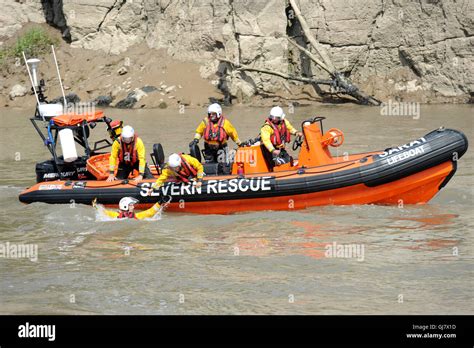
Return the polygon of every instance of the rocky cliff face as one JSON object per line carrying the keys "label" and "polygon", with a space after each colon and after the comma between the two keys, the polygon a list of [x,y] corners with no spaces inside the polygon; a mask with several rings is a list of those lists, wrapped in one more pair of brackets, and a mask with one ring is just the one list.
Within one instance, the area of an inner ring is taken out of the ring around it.
{"label": "rocky cliff face", "polygon": [[[214,80],[225,93],[244,101],[255,95],[270,96],[283,90],[290,100],[298,87],[279,78],[255,72],[234,72],[228,63],[220,63],[215,57],[223,57],[238,64],[325,79],[327,74],[310,64],[308,60],[288,44],[285,36],[292,35],[301,45],[306,45],[306,39],[284,0],[257,1],[241,0],[31,0],[21,2],[8,2],[7,10],[15,15],[0,17],[6,24],[1,26],[0,36],[9,35],[25,21],[45,21],[61,29],[65,38],[75,47],[104,51],[109,54],[121,54],[137,43],[145,42],[151,49],[164,49],[175,58],[201,63],[201,76]],[[395,98],[425,102],[467,102],[474,92],[474,2],[467,0],[300,0],[299,5],[316,39],[324,46],[337,69],[344,72],[365,91],[382,99]]]}
{"label": "rocky cliff face", "polygon": [[24,2],[9,0],[0,0],[1,11],[0,12],[0,48],[3,44],[5,39],[13,36],[25,24],[29,22],[40,23],[45,23],[45,18],[43,14],[41,2],[39,1],[22,1]]}
{"label": "rocky cliff face", "polygon": [[436,100],[445,101],[450,99],[470,95],[474,90],[474,3],[470,1],[423,0],[417,1],[328,1],[322,0],[318,2],[302,1],[302,11],[307,15],[315,34],[327,47],[336,64],[340,69],[351,73],[351,77],[365,87],[367,92],[376,94],[383,90],[382,95],[392,95],[407,96],[423,101]]}

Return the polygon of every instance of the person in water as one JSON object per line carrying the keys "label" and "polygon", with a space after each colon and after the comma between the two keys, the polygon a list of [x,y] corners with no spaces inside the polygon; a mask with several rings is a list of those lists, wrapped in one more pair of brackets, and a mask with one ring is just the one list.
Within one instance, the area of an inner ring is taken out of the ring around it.
{"label": "person in water", "polygon": [[[148,179],[153,177],[146,163],[145,155],[145,147],[143,141],[135,134],[134,130],[131,126],[127,125],[123,129],[119,138],[114,140],[109,160],[109,176],[106,181],[110,182],[119,179],[127,179],[134,170],[138,170],[139,175],[132,180],[139,183],[143,178]],[[118,163],[118,167],[117,176],[114,174],[117,163]]]}
{"label": "person in water", "polygon": [[222,109],[220,105],[215,103],[208,107],[207,117],[204,118],[197,128],[193,141],[188,146],[193,147],[197,145],[202,136],[204,139],[204,156],[206,163],[215,163],[219,161],[219,155],[221,154],[225,155],[227,148],[227,141],[230,137],[239,147],[241,143],[236,130],[229,120],[222,114]]}
{"label": "person in water", "polygon": [[261,140],[265,148],[272,157],[274,165],[277,166],[287,163],[291,161],[291,157],[285,149],[285,144],[290,142],[291,134],[299,136],[304,135],[295,129],[288,120],[285,119],[285,115],[282,108],[278,106],[272,108],[269,115],[264,124],[261,128],[260,133]]}
{"label": "person in water", "polygon": [[195,158],[189,155],[175,153],[170,155],[167,163],[161,174],[155,183],[151,186],[151,190],[149,190],[148,195],[151,195],[153,190],[159,189],[164,184],[168,178],[174,178],[179,183],[184,183],[188,184],[195,180],[197,188],[201,187],[204,174],[203,165]]}
{"label": "person in water", "polygon": [[97,198],[93,200],[92,204],[94,208],[99,209],[109,217],[115,219],[139,219],[139,220],[153,217],[161,211],[161,207],[159,203],[155,203],[152,207],[147,210],[139,212],[135,212],[135,204],[139,202],[137,199],[130,197],[123,197],[119,203],[119,211],[108,210],[97,205]]}

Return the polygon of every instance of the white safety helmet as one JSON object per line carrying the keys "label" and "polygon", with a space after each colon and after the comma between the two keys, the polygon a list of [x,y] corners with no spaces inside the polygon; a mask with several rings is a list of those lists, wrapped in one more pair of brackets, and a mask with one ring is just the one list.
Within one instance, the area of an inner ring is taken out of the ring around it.
{"label": "white safety helmet", "polygon": [[131,126],[127,125],[122,130],[121,137],[124,143],[130,143],[132,140],[134,136],[134,130]]}
{"label": "white safety helmet", "polygon": [[137,199],[130,197],[124,197],[120,200],[119,205],[120,210],[127,211],[128,211],[130,203],[131,204],[135,204],[139,201]]}
{"label": "white safety helmet", "polygon": [[270,118],[275,118],[283,120],[285,117],[285,116],[284,112],[282,108],[278,106],[276,106],[272,108],[270,112]]}
{"label": "white safety helmet", "polygon": [[169,167],[173,168],[177,168],[177,167],[181,166],[181,158],[178,154],[174,153],[169,156],[168,163]]}
{"label": "white safety helmet", "polygon": [[210,115],[212,113],[216,113],[218,118],[220,118],[222,114],[222,110],[221,106],[217,103],[212,103],[214,104],[209,105],[208,110],[208,115]]}

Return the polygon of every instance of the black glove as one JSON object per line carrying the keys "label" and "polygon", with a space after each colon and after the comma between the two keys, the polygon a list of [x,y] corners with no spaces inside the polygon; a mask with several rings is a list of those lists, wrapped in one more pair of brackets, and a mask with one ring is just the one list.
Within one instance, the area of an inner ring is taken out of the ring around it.
{"label": "black glove", "polygon": [[284,164],[287,162],[284,159],[278,156],[273,156],[273,160],[276,166],[279,166]]}
{"label": "black glove", "polygon": [[172,197],[169,195],[165,195],[167,196],[160,196],[158,200],[158,203],[161,205],[167,204],[171,202],[172,201]]}
{"label": "black glove", "polygon": [[199,140],[197,139],[193,139],[189,144],[190,149],[192,147],[193,147],[198,144]]}

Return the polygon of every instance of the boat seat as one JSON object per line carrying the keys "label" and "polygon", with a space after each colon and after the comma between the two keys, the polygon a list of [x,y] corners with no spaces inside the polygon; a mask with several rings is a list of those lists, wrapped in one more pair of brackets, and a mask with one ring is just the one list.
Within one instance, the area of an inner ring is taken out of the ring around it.
{"label": "boat seat", "polygon": [[150,155],[152,161],[157,167],[162,168],[165,162],[165,158],[163,148],[161,144],[159,143],[157,143],[153,145],[153,151]]}
{"label": "boat seat", "polygon": [[230,175],[232,170],[232,164],[230,163],[204,163],[203,165],[204,169],[204,173],[207,175]]}
{"label": "boat seat", "polygon": [[[260,146],[263,154],[263,156],[268,167],[270,172],[290,170],[298,165],[298,160],[294,160],[292,156],[290,155],[292,161],[279,166],[275,166],[272,156],[262,143]],[[293,166],[292,164],[293,161]]]}
{"label": "boat seat", "polygon": [[200,162],[202,161],[201,151],[200,150],[198,145],[196,143],[195,145],[190,147],[190,151],[189,155],[195,158]]}
{"label": "boat seat", "polygon": [[290,161],[289,163],[286,163],[279,166],[274,166],[272,169],[273,172],[277,172],[290,170],[294,169],[296,165],[293,162],[293,166]]}

